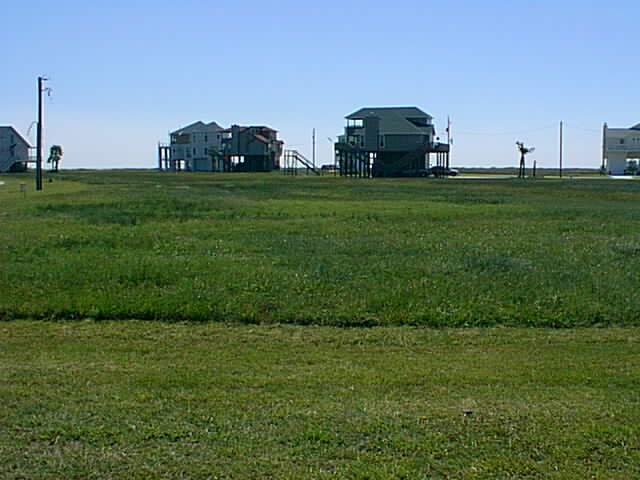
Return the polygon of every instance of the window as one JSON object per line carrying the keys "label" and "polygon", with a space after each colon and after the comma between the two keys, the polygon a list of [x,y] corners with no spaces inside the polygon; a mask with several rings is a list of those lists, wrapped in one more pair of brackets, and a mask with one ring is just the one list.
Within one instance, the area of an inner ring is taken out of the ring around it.
{"label": "window", "polygon": [[430,124],[430,120],[426,117],[423,117],[419,118],[407,118],[408,121],[417,127],[428,127]]}
{"label": "window", "polygon": [[619,140],[621,141],[619,142],[621,146],[622,145],[625,144],[625,140],[623,138]]}
{"label": "window", "polygon": [[205,134],[204,137],[204,142],[207,143],[208,141],[208,135]]}
{"label": "window", "polygon": [[204,154],[205,156],[208,155],[209,151],[208,152],[208,148],[205,147],[204,150]]}
{"label": "window", "polygon": [[195,156],[197,153],[197,151],[195,147],[193,149],[193,155]]}

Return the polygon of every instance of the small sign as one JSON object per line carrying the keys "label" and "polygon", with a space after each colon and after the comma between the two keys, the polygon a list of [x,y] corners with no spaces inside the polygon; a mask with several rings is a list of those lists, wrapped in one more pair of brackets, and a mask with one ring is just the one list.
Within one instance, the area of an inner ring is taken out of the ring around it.
{"label": "small sign", "polygon": [[26,183],[20,183],[20,192],[24,195],[22,196],[26,196],[26,194],[27,188]]}

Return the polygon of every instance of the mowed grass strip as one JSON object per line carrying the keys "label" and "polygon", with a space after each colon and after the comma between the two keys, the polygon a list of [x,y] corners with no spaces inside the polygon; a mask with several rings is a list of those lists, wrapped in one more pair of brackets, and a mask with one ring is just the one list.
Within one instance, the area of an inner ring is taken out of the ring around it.
{"label": "mowed grass strip", "polygon": [[[573,326],[638,325],[640,318],[640,219],[640,183],[602,180],[560,181],[391,179],[370,181],[323,177],[287,177],[276,174],[178,174],[117,172],[70,172],[54,175],[41,194],[31,192],[31,177],[5,175],[0,190],[0,318],[215,320],[251,323],[285,323],[327,325],[526,326]],[[30,185],[26,198],[18,191],[20,181]]]}
{"label": "mowed grass strip", "polygon": [[640,477],[640,329],[490,329],[436,330],[405,327],[362,329],[285,326],[226,326],[214,323],[106,322],[78,322],[14,321],[0,324],[0,478],[29,478],[346,478],[399,479],[430,478],[469,479],[491,478],[626,479]]}

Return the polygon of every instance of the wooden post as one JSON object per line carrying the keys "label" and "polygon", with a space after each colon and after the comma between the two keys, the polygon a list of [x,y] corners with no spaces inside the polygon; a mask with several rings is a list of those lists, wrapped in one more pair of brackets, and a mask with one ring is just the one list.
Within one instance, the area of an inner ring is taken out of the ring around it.
{"label": "wooden post", "polygon": [[560,141],[559,162],[559,175],[561,179],[563,175],[563,121],[561,121],[560,124]]}
{"label": "wooden post", "polygon": [[36,142],[37,146],[36,159],[36,176],[35,183],[36,191],[42,191],[42,142],[43,124],[42,126],[43,118],[43,82],[46,80],[42,77],[38,77],[38,109],[37,132],[37,138]]}

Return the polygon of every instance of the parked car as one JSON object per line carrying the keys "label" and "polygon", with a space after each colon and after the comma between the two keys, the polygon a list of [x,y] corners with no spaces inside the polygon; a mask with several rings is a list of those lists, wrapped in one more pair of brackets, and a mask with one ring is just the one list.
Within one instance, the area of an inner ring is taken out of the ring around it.
{"label": "parked car", "polygon": [[417,169],[419,170],[412,169],[408,169],[406,170],[402,170],[398,172],[393,176],[402,177],[429,177],[431,174],[430,169]]}
{"label": "parked car", "polygon": [[459,171],[455,169],[449,168],[442,166],[434,166],[430,168],[430,175],[437,176],[457,176],[459,173]]}

